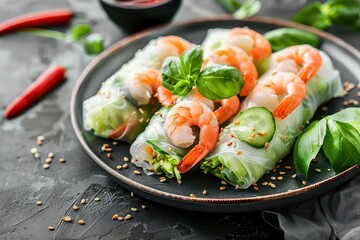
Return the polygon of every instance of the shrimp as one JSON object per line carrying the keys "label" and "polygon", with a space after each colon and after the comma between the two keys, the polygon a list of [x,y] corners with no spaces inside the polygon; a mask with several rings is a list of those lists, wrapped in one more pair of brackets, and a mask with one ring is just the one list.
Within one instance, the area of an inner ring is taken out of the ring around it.
{"label": "shrimp", "polygon": [[163,86],[161,80],[161,76],[160,72],[154,69],[147,69],[143,70],[134,74],[129,88],[131,96],[137,101],[138,105],[143,105],[148,104],[152,96],[156,91],[159,102],[164,106],[172,106],[175,102],[175,98],[170,91]]}
{"label": "shrimp", "polygon": [[[263,80],[256,86],[251,94],[252,95],[248,97],[252,102],[256,102],[255,106],[256,105],[264,106],[273,111],[273,116],[279,119],[283,119],[289,115],[302,101],[306,94],[306,86],[305,82],[301,80],[298,76],[292,73],[279,72],[269,76]],[[283,94],[286,96],[282,98]]]}
{"label": "shrimp", "polygon": [[180,173],[184,173],[188,171],[207,155],[215,147],[219,133],[219,128],[216,116],[215,115],[212,110],[202,103],[194,101],[186,101],[176,104],[169,112],[165,121],[165,127],[170,141],[175,145],[182,148],[187,148],[194,144],[195,137],[191,128],[191,126],[197,126],[200,128],[199,143],[187,153],[179,163],[178,166]]}
{"label": "shrimp", "polygon": [[[187,100],[200,102],[204,104],[210,108],[212,110],[213,110],[216,117],[219,125],[227,121],[228,120],[238,112],[240,108],[240,101],[238,97],[236,96],[231,97],[228,99],[216,100],[214,101],[209,99],[205,97],[200,93],[198,92],[196,88],[193,88],[189,94],[180,100],[182,101]],[[215,108],[214,102],[215,103],[219,103],[220,107],[214,111],[214,110]]]}
{"label": "shrimp", "polygon": [[217,120],[219,125],[225,122],[235,115],[238,112],[240,108],[240,101],[238,97],[236,96],[234,96],[227,99],[219,100],[218,100],[214,102],[219,102],[221,105],[214,113],[217,118]]}
{"label": "shrimp", "polygon": [[180,37],[170,35],[172,36],[168,36],[162,37],[160,38],[156,45],[156,53],[159,57],[160,58],[160,62],[163,62],[166,57],[171,56],[179,56],[187,49],[191,46],[191,43]]}
{"label": "shrimp", "polygon": [[289,47],[279,52],[275,56],[276,70],[281,71],[286,71],[295,72],[302,80],[306,82],[312,78],[316,74],[320,67],[322,63],[320,52],[316,49],[308,45],[302,45],[296,46]]}
{"label": "shrimp", "polygon": [[238,69],[242,74],[244,78],[244,85],[240,93],[240,96],[247,96],[254,87],[258,78],[258,73],[254,64],[251,58],[242,50],[238,48],[230,47],[221,48],[216,50],[209,55],[205,58],[203,66],[214,64],[227,64],[232,66]]}
{"label": "shrimp", "polygon": [[234,46],[242,49],[251,56],[254,61],[261,60],[269,57],[272,52],[271,45],[264,36],[257,32],[253,30],[245,28],[234,28],[230,30],[228,42],[231,46]]}

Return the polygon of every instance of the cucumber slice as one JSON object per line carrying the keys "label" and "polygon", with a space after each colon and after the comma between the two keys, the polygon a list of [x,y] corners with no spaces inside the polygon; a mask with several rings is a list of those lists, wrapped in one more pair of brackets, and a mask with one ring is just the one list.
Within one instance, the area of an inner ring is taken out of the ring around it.
{"label": "cucumber slice", "polygon": [[271,112],[267,109],[263,107],[252,107],[240,113],[234,121],[232,128],[232,130],[240,140],[245,142],[257,148],[264,147],[266,143],[271,141],[275,132],[276,128],[275,120]]}

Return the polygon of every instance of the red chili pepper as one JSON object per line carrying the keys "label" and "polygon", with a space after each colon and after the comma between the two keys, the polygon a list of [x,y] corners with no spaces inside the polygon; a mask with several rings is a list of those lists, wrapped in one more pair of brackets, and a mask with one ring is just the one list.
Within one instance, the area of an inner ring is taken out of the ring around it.
{"label": "red chili pepper", "polygon": [[35,81],[19,96],[5,109],[4,115],[6,118],[10,118],[16,115],[24,110],[43,96],[56,86],[62,82],[65,78],[65,68],[59,65],[55,65],[50,67]]}
{"label": "red chili pepper", "polygon": [[53,25],[61,25],[69,23],[73,15],[70,9],[58,9],[56,10],[50,10],[32,13],[13,18],[6,21],[0,24],[0,34],[28,27],[39,27]]}

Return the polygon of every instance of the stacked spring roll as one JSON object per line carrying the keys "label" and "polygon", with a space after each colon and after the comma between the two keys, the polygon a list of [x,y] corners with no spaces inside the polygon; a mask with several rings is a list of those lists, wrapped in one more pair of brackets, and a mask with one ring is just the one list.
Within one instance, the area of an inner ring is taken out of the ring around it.
{"label": "stacked spring roll", "polygon": [[[276,129],[272,139],[266,146],[258,148],[252,146],[245,142],[239,140],[237,137],[238,132],[241,132],[241,124],[235,124],[241,113],[234,117],[234,121],[227,126],[220,134],[218,143],[214,151],[208,155],[202,163],[201,167],[205,173],[210,173],[236,186],[241,189],[246,189],[253,183],[257,181],[267,172],[274,168],[276,162],[286,156],[291,150],[296,137],[301,133],[301,127],[312,118],[317,108],[323,103],[334,97],[341,96],[343,89],[340,78],[339,71],[335,70],[329,57],[323,52],[321,52],[322,64],[316,75],[306,83],[306,95],[299,106],[284,119],[276,119]],[[255,100],[258,96],[255,94],[250,94],[242,103],[241,111],[257,106],[264,106],[259,104]],[[259,83],[267,78],[271,77],[272,68],[259,79]],[[275,59],[277,54],[282,52],[273,54],[272,59]]]}
{"label": "stacked spring roll", "polygon": [[[106,138],[118,139],[122,139],[129,142],[133,141],[139,133],[143,131],[153,113],[159,109],[160,105],[148,92],[142,96],[135,96],[130,93],[131,84],[135,76],[142,71],[149,69],[160,71],[162,64],[166,57],[171,56],[178,56],[191,44],[185,40],[174,36],[160,37],[149,42],[143,49],[139,50],[131,60],[125,64],[115,73],[106,80],[102,85],[97,94],[84,101],[83,106],[84,129],[89,131],[93,130],[95,135]],[[118,130],[124,123],[128,123],[125,128]]]}

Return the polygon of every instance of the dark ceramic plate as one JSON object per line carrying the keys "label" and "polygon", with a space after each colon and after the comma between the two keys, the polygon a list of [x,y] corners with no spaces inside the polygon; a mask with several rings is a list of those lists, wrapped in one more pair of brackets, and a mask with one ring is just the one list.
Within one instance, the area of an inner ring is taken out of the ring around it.
{"label": "dark ceramic plate", "polygon": [[[277,207],[303,201],[325,193],[341,185],[350,180],[360,173],[359,167],[355,166],[337,175],[330,169],[327,160],[322,156],[317,157],[318,162],[311,164],[310,177],[306,186],[302,184],[303,179],[291,177],[294,173],[290,154],[280,165],[275,173],[271,172],[258,181],[259,185],[258,192],[252,188],[245,190],[236,190],[229,185],[225,191],[218,190],[221,185],[220,180],[210,175],[202,174],[199,169],[194,169],[183,176],[183,184],[179,185],[175,180],[164,183],[159,182],[158,176],[135,175],[133,171],[139,169],[130,163],[128,169],[117,171],[116,166],[124,163],[123,156],[129,157],[129,144],[121,142],[118,146],[113,147],[112,159],[108,159],[105,154],[101,152],[100,147],[105,143],[111,143],[111,141],[102,139],[95,136],[83,129],[82,106],[83,101],[97,92],[101,83],[111,75],[124,63],[132,58],[137,49],[143,48],[150,40],[163,35],[177,35],[197,44],[201,43],[208,29],[213,28],[229,28],[247,26],[261,33],[284,26],[298,28],[318,34],[322,39],[321,49],[329,54],[340,73],[343,80],[351,81],[356,84],[360,81],[360,53],[354,48],[332,35],[307,27],[282,20],[261,17],[257,17],[245,21],[226,18],[206,19],[192,21],[175,25],[166,26],[137,34],[122,40],[108,49],[94,60],[84,71],[80,77],[74,89],[71,101],[71,117],[73,126],[80,142],[86,151],[94,161],[124,187],[146,198],[171,206],[193,210],[211,212],[245,212]],[[335,99],[322,106],[330,109],[326,111],[320,109],[314,118],[340,111],[343,107],[342,103],[345,99],[356,98],[357,91],[353,90],[345,98]],[[278,177],[280,171],[286,173],[281,180],[271,180],[271,177]],[[276,188],[260,185],[266,181],[275,183]],[[201,195],[204,189],[208,190],[208,195]],[[315,168],[321,169],[321,173],[315,172]],[[194,194],[196,198],[190,198],[189,194]]]}

